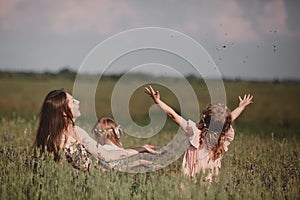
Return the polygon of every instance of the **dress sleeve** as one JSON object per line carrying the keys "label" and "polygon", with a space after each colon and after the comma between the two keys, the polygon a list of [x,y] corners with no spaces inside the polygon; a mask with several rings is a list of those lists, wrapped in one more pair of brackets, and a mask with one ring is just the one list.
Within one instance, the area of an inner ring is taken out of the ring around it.
{"label": "dress sleeve", "polygon": [[199,144],[200,134],[200,130],[197,128],[196,123],[191,120],[188,120],[186,126],[184,130],[187,134],[189,137],[190,144],[196,148],[199,148],[200,142]]}
{"label": "dress sleeve", "polygon": [[102,155],[102,154],[106,154],[108,153],[106,149],[104,149],[101,145],[97,145],[97,142],[92,138],[88,135],[88,133],[81,128],[77,126],[76,127],[76,128],[80,137],[80,138],[88,151],[93,155],[96,157],[98,157]]}
{"label": "dress sleeve", "polygon": [[227,151],[228,151],[228,147],[231,142],[232,142],[234,138],[235,132],[232,126],[230,126],[229,130],[228,130],[226,134],[225,132],[224,150]]}

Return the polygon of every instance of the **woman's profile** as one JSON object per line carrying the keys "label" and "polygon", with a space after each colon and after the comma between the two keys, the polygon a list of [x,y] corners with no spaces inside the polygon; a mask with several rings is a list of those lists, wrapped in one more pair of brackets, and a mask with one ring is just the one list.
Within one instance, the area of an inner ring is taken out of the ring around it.
{"label": "woman's profile", "polygon": [[123,159],[142,152],[147,152],[154,153],[154,146],[146,145],[133,149],[122,149],[111,151],[107,150],[102,146],[97,144],[95,140],[91,138],[87,132],[75,124],[75,120],[81,115],[79,108],[79,101],[75,99],[68,93],[61,89],[58,90],[54,90],[48,93],[45,98],[40,111],[38,128],[34,144],[35,152],[39,152],[40,156],[47,152],[53,153],[55,162],[56,161],[62,160],[60,152],[63,151],[63,154],[69,163],[75,167],[87,171],[89,170],[91,163],[88,152],[89,153],[100,159],[108,164],[112,161]]}

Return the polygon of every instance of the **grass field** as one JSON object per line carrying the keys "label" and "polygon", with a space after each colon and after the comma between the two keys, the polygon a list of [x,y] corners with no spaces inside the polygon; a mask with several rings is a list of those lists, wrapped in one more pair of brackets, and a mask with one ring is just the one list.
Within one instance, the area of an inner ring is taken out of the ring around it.
{"label": "grass field", "polygon": [[[246,93],[252,93],[255,97],[254,102],[240,117],[235,123],[236,136],[223,158],[220,182],[207,185],[192,182],[182,176],[180,172],[182,158],[165,168],[157,171],[145,174],[131,174],[108,171],[104,172],[95,166],[90,173],[78,173],[63,161],[57,164],[53,162],[50,155],[35,168],[35,163],[31,156],[30,149],[36,130],[39,110],[44,97],[51,89],[64,88],[72,93],[73,81],[72,77],[44,75],[0,76],[0,91],[2,95],[0,103],[0,199],[179,199],[300,199],[300,149],[299,145],[300,137],[300,92],[300,83],[287,82],[283,83],[234,81],[225,81],[228,107],[233,108],[238,104],[237,96]],[[127,148],[147,143],[161,147],[172,139],[177,128],[173,123],[169,122],[160,133],[151,138],[145,139],[134,138],[124,134],[122,142]],[[149,97],[145,96],[142,85],[133,95],[130,101],[130,109],[131,115],[137,123],[145,124],[149,122],[148,110],[152,103]],[[99,86],[95,97],[97,116],[111,116],[110,99],[113,87],[117,79],[106,77]],[[210,101],[207,89],[203,81],[191,78],[190,83],[194,89],[199,101],[199,107],[202,108]],[[180,111],[179,105],[174,95],[165,87],[157,86],[164,100]],[[91,127],[84,127],[87,131]],[[199,174],[198,180],[202,179]]]}

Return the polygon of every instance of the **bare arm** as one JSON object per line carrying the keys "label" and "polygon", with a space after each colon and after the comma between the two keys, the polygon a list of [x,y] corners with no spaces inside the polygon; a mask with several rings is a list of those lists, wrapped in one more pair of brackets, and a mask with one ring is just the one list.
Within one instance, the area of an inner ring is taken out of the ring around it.
{"label": "bare arm", "polygon": [[87,149],[92,155],[96,157],[100,157],[106,161],[107,162],[118,160],[132,156],[137,154],[143,152],[155,153],[154,148],[154,146],[148,145],[144,145],[140,147],[138,147],[134,149],[111,150],[107,150],[104,148],[99,144],[97,146],[97,142],[94,139],[90,137],[88,133],[80,127],[76,126],[76,128],[81,139],[83,144],[84,144]]}
{"label": "bare arm", "polygon": [[169,106],[160,99],[160,96],[159,91],[154,91],[154,90],[150,84],[148,87],[145,87],[145,93],[149,95],[153,100],[168,116],[178,125],[182,128],[185,129],[185,127],[187,123],[187,121],[178,114]]}
{"label": "bare arm", "polygon": [[157,154],[157,152],[155,150],[155,146],[149,145],[150,144],[146,144],[142,146],[129,149],[126,150],[134,150],[138,152],[139,153],[146,153]]}
{"label": "bare arm", "polygon": [[253,95],[247,94],[249,95],[244,95],[244,96],[242,99],[239,95],[239,106],[231,112],[232,117],[232,121],[234,121],[243,111],[246,107],[247,106],[252,103],[253,103],[252,98],[253,100]]}

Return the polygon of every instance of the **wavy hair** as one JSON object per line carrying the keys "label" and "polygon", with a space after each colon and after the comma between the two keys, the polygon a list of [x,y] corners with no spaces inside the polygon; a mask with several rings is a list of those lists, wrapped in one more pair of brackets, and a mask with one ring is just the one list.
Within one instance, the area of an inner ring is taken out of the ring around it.
{"label": "wavy hair", "polygon": [[[62,140],[63,132],[67,130],[69,125],[74,126],[73,116],[70,108],[68,105],[67,93],[63,89],[55,90],[48,93],[44,100],[40,111],[39,118],[39,123],[37,132],[34,144],[35,150],[40,149],[40,157],[46,150],[54,154],[54,160],[57,161],[60,159],[59,156],[60,145]],[[66,143],[67,137],[65,141]]]}
{"label": "wavy hair", "polygon": [[200,140],[199,142],[201,148],[205,143],[205,145],[208,149],[212,151],[212,159],[215,160],[221,157],[223,150],[224,152],[224,147],[225,135],[226,133],[229,129],[232,122],[231,113],[231,112],[226,106],[219,104],[209,104],[206,109],[202,112],[202,115],[199,122],[197,126],[199,130],[201,130]]}

